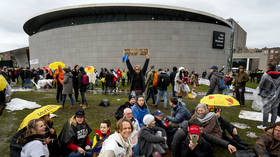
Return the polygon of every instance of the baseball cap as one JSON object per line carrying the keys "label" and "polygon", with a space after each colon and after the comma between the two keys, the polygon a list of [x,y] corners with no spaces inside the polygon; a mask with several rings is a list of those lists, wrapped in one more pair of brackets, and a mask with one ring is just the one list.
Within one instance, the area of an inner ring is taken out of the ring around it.
{"label": "baseball cap", "polygon": [[218,67],[214,65],[211,67],[209,68],[212,69],[218,70]]}
{"label": "baseball cap", "polygon": [[189,134],[193,134],[200,135],[200,131],[199,126],[195,125],[191,125],[189,128]]}
{"label": "baseball cap", "polygon": [[154,111],[153,115],[156,116],[163,116],[163,113],[159,110],[158,109]]}
{"label": "baseball cap", "polygon": [[76,117],[81,117],[79,118],[85,117],[85,112],[82,110],[78,110],[75,114]]}

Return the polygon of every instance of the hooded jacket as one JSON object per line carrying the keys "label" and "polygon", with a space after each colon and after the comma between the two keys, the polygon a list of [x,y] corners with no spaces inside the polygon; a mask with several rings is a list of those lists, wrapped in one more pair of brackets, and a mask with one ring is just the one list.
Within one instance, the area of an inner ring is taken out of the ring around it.
{"label": "hooded jacket", "polygon": [[184,120],[189,120],[191,117],[191,115],[189,111],[182,105],[181,104],[179,101],[175,108],[172,108],[172,116],[166,116],[166,118],[167,120],[180,125]]}
{"label": "hooded jacket", "polygon": [[145,107],[141,108],[139,105],[135,104],[134,104],[131,109],[132,109],[133,117],[138,120],[139,126],[142,127],[143,123],[143,119],[146,114],[150,114],[149,108],[147,107],[146,109]]}

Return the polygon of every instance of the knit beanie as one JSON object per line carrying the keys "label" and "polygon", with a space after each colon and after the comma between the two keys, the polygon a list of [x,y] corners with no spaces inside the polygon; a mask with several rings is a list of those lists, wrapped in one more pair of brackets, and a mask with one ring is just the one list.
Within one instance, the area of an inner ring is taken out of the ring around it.
{"label": "knit beanie", "polygon": [[150,115],[152,114],[148,114],[144,116],[143,121],[144,125],[148,126],[150,124],[154,121],[154,116]]}

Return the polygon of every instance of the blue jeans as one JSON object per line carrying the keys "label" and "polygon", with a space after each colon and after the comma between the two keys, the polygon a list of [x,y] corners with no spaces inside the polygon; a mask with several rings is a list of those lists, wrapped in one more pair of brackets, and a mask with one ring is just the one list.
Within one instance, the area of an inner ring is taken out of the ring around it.
{"label": "blue jeans", "polygon": [[230,91],[230,85],[226,85],[226,87],[224,95],[228,95]]}
{"label": "blue jeans", "polygon": [[85,152],[85,156],[84,154],[80,154],[79,152],[72,152],[67,156],[70,157],[92,157],[92,152],[87,152],[89,151]]}
{"label": "blue jeans", "polygon": [[24,89],[25,88],[27,88],[27,84],[29,84],[29,88],[33,89],[32,88],[32,83],[30,78],[29,78],[25,79]]}
{"label": "blue jeans", "polygon": [[135,157],[140,156],[140,153],[139,144],[137,143],[133,148],[132,146],[133,156],[137,156]]}
{"label": "blue jeans", "polygon": [[164,100],[164,108],[167,108],[167,90],[159,90],[158,88],[158,93],[156,102],[155,106],[157,106],[160,100],[160,97],[163,96]]}
{"label": "blue jeans", "polygon": [[[62,105],[64,106],[67,95],[65,94],[63,94],[62,97]],[[69,94],[70,101],[73,106],[73,99],[72,94]]]}

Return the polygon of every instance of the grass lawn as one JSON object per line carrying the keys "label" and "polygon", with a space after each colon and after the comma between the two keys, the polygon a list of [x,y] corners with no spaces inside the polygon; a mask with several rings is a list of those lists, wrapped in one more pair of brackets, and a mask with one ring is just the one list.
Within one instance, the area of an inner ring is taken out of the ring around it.
{"label": "grass lawn", "polygon": [[[113,95],[111,96],[99,94],[87,94],[87,99],[90,107],[86,111],[86,118],[89,125],[93,130],[98,129],[100,123],[103,119],[107,119],[111,120],[112,124],[112,130],[114,130],[115,125],[116,121],[113,113],[119,106],[127,101],[128,97],[127,95]],[[0,151],[3,157],[9,157],[9,143],[12,136],[16,131],[24,117],[34,110],[24,109],[26,110],[9,112],[6,109],[3,114],[0,118]],[[259,130],[255,127],[261,124],[261,122],[250,121],[237,118],[241,109],[246,110],[252,110],[251,105],[252,101],[246,101],[246,107],[242,108],[238,107],[222,108],[222,116],[227,120],[231,122],[237,122],[244,123],[250,126],[252,128],[243,130],[239,129],[238,130],[239,135],[246,141],[254,144],[255,140],[246,136],[246,132],[249,131],[256,132],[258,136],[263,132]],[[30,101],[34,101],[41,105],[57,104],[55,98],[55,93],[41,92],[16,92],[12,94],[12,98],[21,98]],[[54,126],[58,133],[60,132],[65,121],[69,118],[74,114],[76,110],[80,108],[76,103],[74,109],[70,109],[70,105],[69,98],[67,98],[64,110],[63,108],[54,113],[59,117],[53,118]],[[184,99],[187,105],[187,108],[191,111],[198,103],[201,97],[196,97],[198,98],[192,100]],[[216,156],[220,157],[223,156],[234,156],[227,153],[227,150],[221,148],[217,148]],[[111,105],[107,108],[98,106],[102,99],[105,98],[109,99]],[[170,109],[163,109],[163,102],[161,102],[158,108],[162,110],[166,115],[170,115]],[[202,85],[197,88],[197,92],[205,92],[209,87]],[[152,113],[156,108],[149,106]],[[152,103],[150,98],[148,104]],[[92,138],[93,134],[89,137]]]}

